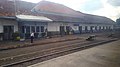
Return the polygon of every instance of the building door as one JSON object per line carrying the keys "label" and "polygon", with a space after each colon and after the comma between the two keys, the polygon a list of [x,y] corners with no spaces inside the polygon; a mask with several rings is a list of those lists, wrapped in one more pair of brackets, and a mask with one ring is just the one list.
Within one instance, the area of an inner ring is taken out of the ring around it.
{"label": "building door", "polygon": [[21,38],[25,38],[26,28],[26,26],[20,26],[20,27],[19,31],[20,29],[19,33],[20,31],[20,36]]}
{"label": "building door", "polygon": [[79,32],[82,33],[82,26],[79,26]]}
{"label": "building door", "polygon": [[98,30],[96,25],[95,28],[95,32],[99,31]]}
{"label": "building door", "polygon": [[101,31],[101,26],[99,26],[99,31]]}
{"label": "building door", "polygon": [[66,26],[66,34],[69,35],[70,31],[70,26]]}
{"label": "building door", "polygon": [[85,31],[87,34],[88,30],[88,26],[85,26]]}
{"label": "building door", "polygon": [[35,32],[35,26],[31,26],[31,33],[34,32],[35,34],[36,30]]}
{"label": "building door", "polygon": [[104,31],[105,29],[104,25],[102,30]]}
{"label": "building door", "polygon": [[65,33],[65,27],[64,26],[60,26],[60,35],[64,35]]}
{"label": "building door", "polygon": [[45,30],[44,26],[41,26],[40,28],[41,36],[44,37],[45,37]]}
{"label": "building door", "polygon": [[13,39],[12,35],[14,32],[14,26],[3,26],[4,38],[2,39],[6,40],[10,40]]}
{"label": "building door", "polygon": [[26,38],[30,38],[30,26],[26,26],[25,36]]}
{"label": "building door", "polygon": [[94,26],[90,26],[90,32],[93,32],[94,30]]}
{"label": "building door", "polygon": [[38,26],[36,26],[36,38],[40,37],[39,33],[40,35],[40,27]]}
{"label": "building door", "polygon": [[45,29],[44,30],[44,26],[41,26],[41,32],[43,33]]}

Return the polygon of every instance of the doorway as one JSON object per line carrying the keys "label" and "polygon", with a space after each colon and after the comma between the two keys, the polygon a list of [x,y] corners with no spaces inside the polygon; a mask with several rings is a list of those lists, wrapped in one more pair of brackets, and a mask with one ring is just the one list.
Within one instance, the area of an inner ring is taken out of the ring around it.
{"label": "doorway", "polygon": [[79,31],[81,35],[82,32],[82,26],[79,26]]}
{"label": "doorway", "polygon": [[90,26],[90,31],[91,33],[94,32],[94,26]]}
{"label": "doorway", "polygon": [[4,35],[3,39],[5,40],[9,40],[13,39],[12,33],[13,35],[14,31],[14,26],[3,26],[3,31]]}
{"label": "doorway", "polygon": [[66,34],[69,35],[70,33],[70,26],[66,26]]}
{"label": "doorway", "polygon": [[64,26],[60,26],[60,35],[64,35],[65,33],[65,27]]}
{"label": "doorway", "polygon": [[88,33],[88,26],[85,26],[85,33]]}

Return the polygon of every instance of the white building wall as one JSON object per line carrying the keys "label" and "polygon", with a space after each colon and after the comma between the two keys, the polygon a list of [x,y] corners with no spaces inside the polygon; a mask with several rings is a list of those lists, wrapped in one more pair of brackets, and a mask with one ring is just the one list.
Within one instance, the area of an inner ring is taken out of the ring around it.
{"label": "white building wall", "polygon": [[73,23],[69,23],[57,22],[50,22],[52,23],[48,23],[48,31],[59,31],[60,29],[59,30],[60,26],[65,26],[66,29],[66,26],[70,26],[73,30],[78,30],[78,27],[74,26],[73,27]]}
{"label": "white building wall", "polygon": [[18,23],[14,20],[12,20],[0,19],[0,33],[3,33],[3,26],[8,25],[13,25],[14,27],[14,32],[17,31],[18,31]]}
{"label": "white building wall", "polygon": [[59,31],[59,29],[60,23],[50,22],[52,23],[48,23],[48,31]]}
{"label": "white building wall", "polygon": [[107,25],[103,24],[105,25],[102,24],[97,26],[99,27],[100,25],[102,30],[104,26],[104,30],[105,29],[108,27],[109,29],[109,26],[112,30],[113,29],[113,25]]}
{"label": "white building wall", "polygon": [[93,26],[94,26],[93,30],[95,30],[95,26],[97,26],[97,30],[99,30],[99,27],[100,25],[102,30],[104,26],[105,30],[107,25],[108,28],[110,26],[111,28],[112,29],[113,29],[113,25],[108,25],[102,24],[79,24],[80,25],[78,26],[74,26],[74,24],[78,24],[78,23],[72,23],[58,22],[50,22],[52,23],[48,23],[48,31],[59,31],[59,27],[62,26],[70,26],[74,31],[78,31],[79,30],[79,26],[82,26],[82,30],[84,31],[85,30],[85,26],[87,26],[88,30],[90,30],[90,27]]}
{"label": "white building wall", "polygon": [[75,31],[79,30],[78,27],[79,26],[74,26],[75,23],[69,23],[68,26],[69,26]]}
{"label": "white building wall", "polygon": [[107,26],[108,28],[109,26],[112,30],[113,29],[113,25],[109,25],[101,24],[80,24],[81,27],[82,25],[83,30],[85,30],[85,26],[89,27],[88,28],[89,31],[90,29],[91,25],[92,26],[96,27],[94,26],[97,26],[97,30],[99,30],[99,27],[100,25],[102,30],[104,26],[105,30]]}
{"label": "white building wall", "polygon": [[80,24],[81,27],[82,25],[82,30],[85,30],[85,26],[87,26],[88,30],[90,30],[90,27],[93,26],[97,26],[98,29],[98,25],[96,24]]}
{"label": "white building wall", "polygon": [[72,29],[76,31],[77,29],[78,31],[78,26],[72,26]]}

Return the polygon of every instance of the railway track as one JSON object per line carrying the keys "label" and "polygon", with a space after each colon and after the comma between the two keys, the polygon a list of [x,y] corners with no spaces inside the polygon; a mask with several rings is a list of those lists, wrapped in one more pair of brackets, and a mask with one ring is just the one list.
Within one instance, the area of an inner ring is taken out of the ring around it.
{"label": "railway track", "polygon": [[42,61],[50,59],[56,57],[63,55],[64,55],[77,51],[91,47],[101,44],[113,41],[117,40],[116,39],[113,39],[104,41],[103,40],[101,41],[94,41],[86,43],[81,43],[83,44],[78,43],[67,45],[66,45],[59,47],[47,49],[42,51],[38,51],[26,54],[18,55],[16,56],[8,57],[0,59],[1,62],[2,60],[3,64],[2,63],[1,67],[26,67],[27,66],[38,62],[42,62]]}

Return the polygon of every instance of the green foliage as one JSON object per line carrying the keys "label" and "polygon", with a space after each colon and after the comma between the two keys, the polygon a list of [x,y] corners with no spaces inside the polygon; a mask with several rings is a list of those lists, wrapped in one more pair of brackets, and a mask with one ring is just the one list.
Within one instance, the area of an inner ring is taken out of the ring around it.
{"label": "green foliage", "polygon": [[20,36],[17,36],[16,39],[18,42],[20,40]]}
{"label": "green foliage", "polygon": [[20,40],[20,36],[19,32],[15,32],[14,34],[13,32],[13,39],[19,41]]}

